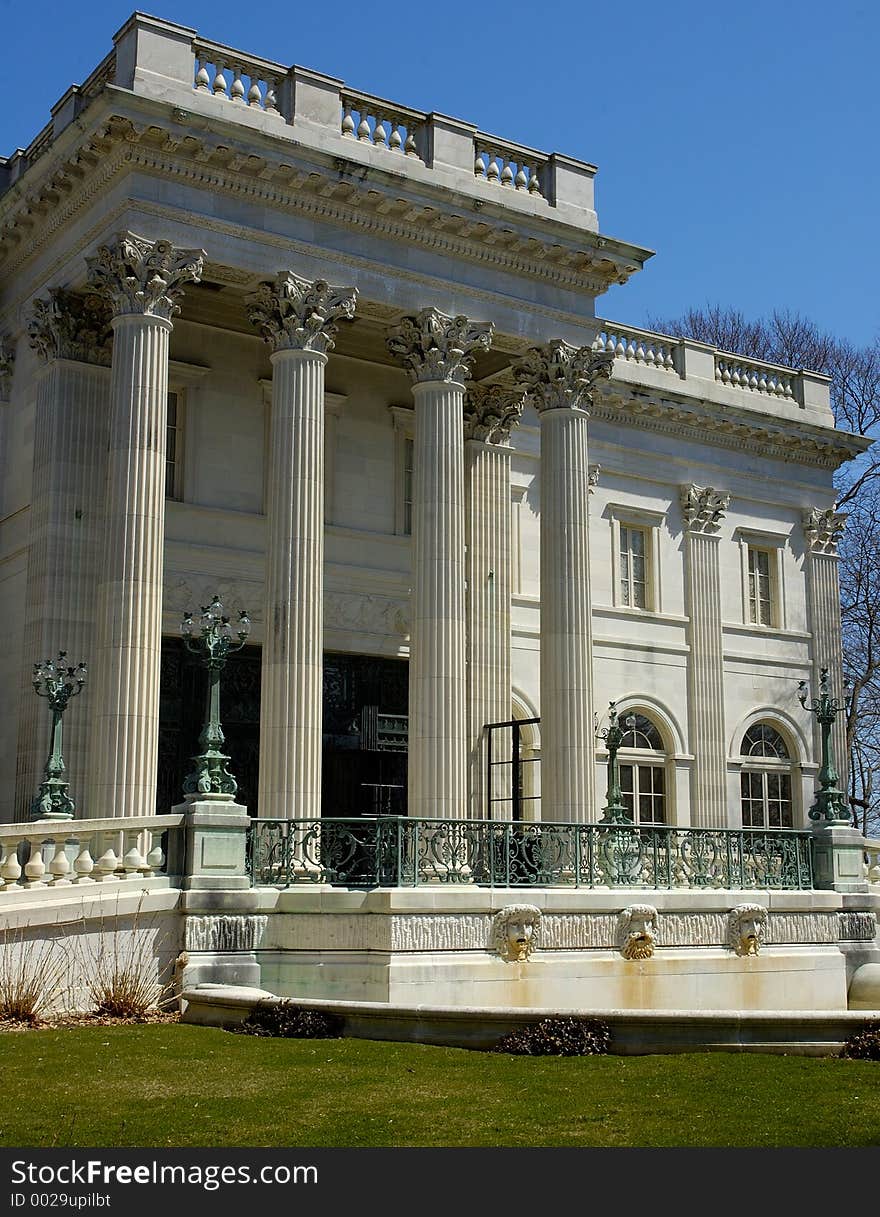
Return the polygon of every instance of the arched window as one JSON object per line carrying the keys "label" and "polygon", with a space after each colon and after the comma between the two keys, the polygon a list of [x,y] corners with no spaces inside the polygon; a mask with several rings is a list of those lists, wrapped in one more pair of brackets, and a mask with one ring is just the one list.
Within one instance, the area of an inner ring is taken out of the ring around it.
{"label": "arched window", "polygon": [[640,713],[629,713],[622,716],[624,733],[619,754],[621,790],[624,804],[635,823],[664,825],[667,821],[666,798],[667,789],[665,748],[660,732],[651,719]]}
{"label": "arched window", "polygon": [[741,788],[742,826],[756,828],[791,828],[793,824],[792,789],[792,761],[787,743],[777,729],[768,723],[757,723],[748,729],[742,739],[740,751],[742,759]]}

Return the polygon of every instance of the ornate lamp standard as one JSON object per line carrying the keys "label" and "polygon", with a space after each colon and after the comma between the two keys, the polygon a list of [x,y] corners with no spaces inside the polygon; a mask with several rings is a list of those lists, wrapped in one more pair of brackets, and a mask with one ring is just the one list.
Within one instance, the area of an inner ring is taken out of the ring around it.
{"label": "ornate lamp standard", "polygon": [[[597,731],[597,736],[605,741],[608,752],[608,775],[606,797],[606,804],[603,810],[603,815],[599,823],[604,824],[618,824],[633,825],[632,820],[623,801],[620,783],[617,755],[625,734],[624,730],[619,726],[615,702],[611,701],[609,705],[609,726],[601,731]],[[633,730],[636,724],[635,715],[629,715],[625,721],[626,730]]]}
{"label": "ornate lamp standard", "polygon": [[66,665],[67,652],[59,650],[58,659],[35,664],[32,682],[36,694],[47,699],[52,715],[52,725],[50,749],[44,770],[44,778],[31,805],[31,820],[64,821],[74,819],[76,805],[69,794],[68,784],[64,779],[65,767],[62,755],[62,716],[72,698],[81,692],[86,679],[86,665],[82,662],[76,667]]}
{"label": "ornate lamp standard", "polygon": [[220,721],[220,676],[229,655],[243,647],[250,633],[250,620],[244,609],[240,613],[236,632],[223,612],[223,605],[216,594],[209,605],[201,608],[200,632],[194,637],[195,625],[192,612],[185,613],[181,625],[181,632],[186,648],[195,655],[207,670],[209,678],[204,725],[199,738],[201,753],[193,758],[196,769],[185,778],[183,789],[185,796],[232,799],[237,790],[237,782],[227,769],[229,758],[222,750],[225,738]]}
{"label": "ornate lamp standard", "polygon": [[822,758],[818,777],[820,785],[815,801],[808,814],[811,820],[823,821],[827,824],[844,824],[851,827],[852,822],[845,796],[838,788],[839,775],[835,766],[831,741],[831,731],[836,717],[843,707],[842,703],[828,693],[828,668],[822,668],[820,674],[820,695],[807,705],[808,693],[807,681],[800,681],[798,687],[798,697],[803,707],[809,712],[815,714],[820,725]]}

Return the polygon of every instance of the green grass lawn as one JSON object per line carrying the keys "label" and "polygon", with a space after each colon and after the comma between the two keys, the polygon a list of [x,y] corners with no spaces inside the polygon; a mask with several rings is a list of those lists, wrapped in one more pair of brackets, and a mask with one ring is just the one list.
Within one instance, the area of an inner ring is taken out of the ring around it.
{"label": "green grass lawn", "polygon": [[523,1058],[448,1048],[342,1039],[313,1041],[255,1038],[195,1026],[167,1024],[38,1030],[0,1035],[3,1066],[0,1093],[0,1144],[24,1146],[621,1146],[875,1146],[880,1144],[880,1063],[827,1058],[720,1053],[635,1057]]}

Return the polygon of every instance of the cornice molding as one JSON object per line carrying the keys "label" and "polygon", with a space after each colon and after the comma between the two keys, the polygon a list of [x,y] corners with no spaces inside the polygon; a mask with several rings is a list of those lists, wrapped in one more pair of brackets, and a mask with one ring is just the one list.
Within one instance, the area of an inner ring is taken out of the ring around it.
{"label": "cornice molding", "polygon": [[[516,232],[510,225],[523,223],[521,217],[485,217],[457,209],[416,203],[350,179],[340,180],[338,171],[311,163],[298,168],[289,162],[306,153],[293,144],[286,159],[237,152],[219,139],[191,135],[154,123],[141,125],[115,114],[64,158],[49,165],[39,182],[4,208],[0,197],[0,265],[7,261],[11,271],[38,250],[97,190],[88,188],[96,176],[102,184],[128,166],[136,166],[229,194],[247,196],[255,201],[420,246],[437,249],[447,255],[484,263],[592,296],[600,294],[620,279],[620,268],[599,249],[562,244],[556,236],[544,239]],[[15,244],[23,246],[18,264],[9,261]]]}

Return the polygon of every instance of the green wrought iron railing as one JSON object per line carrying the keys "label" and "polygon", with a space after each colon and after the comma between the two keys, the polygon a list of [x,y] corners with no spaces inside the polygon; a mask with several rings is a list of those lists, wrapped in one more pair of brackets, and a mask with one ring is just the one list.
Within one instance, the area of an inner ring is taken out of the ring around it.
{"label": "green wrought iron railing", "polygon": [[656,888],[809,890],[812,886],[811,832],[787,830],[720,830],[682,827],[424,819],[382,816],[374,818],[291,820],[255,819],[249,829],[249,869],[253,885],[291,886],[311,883],[353,887],[408,887],[442,884],[538,887],[544,886]]}

